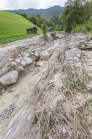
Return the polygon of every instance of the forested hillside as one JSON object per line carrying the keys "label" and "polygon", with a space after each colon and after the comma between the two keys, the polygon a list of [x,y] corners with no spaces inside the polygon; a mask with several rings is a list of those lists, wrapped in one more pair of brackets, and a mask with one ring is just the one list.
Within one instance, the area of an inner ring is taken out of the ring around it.
{"label": "forested hillside", "polygon": [[[35,15],[38,14],[40,14],[40,16],[46,18],[46,19],[50,19],[55,15],[61,15],[63,12],[65,8],[65,7],[58,6],[54,6],[46,9],[36,9],[32,8],[23,10],[25,9],[20,9],[17,11],[21,13],[25,12],[28,14],[26,15],[30,15],[33,11]],[[6,10],[9,12],[16,13],[16,10]]]}

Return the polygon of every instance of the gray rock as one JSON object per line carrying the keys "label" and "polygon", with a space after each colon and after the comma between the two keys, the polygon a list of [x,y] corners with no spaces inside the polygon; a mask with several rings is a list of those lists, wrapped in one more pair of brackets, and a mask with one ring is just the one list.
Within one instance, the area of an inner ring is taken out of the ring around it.
{"label": "gray rock", "polygon": [[78,57],[74,57],[75,62],[76,61],[79,61],[79,58]]}
{"label": "gray rock", "polygon": [[71,56],[70,58],[66,58],[67,61],[73,61],[73,58]]}
{"label": "gray rock", "polygon": [[26,62],[23,60],[22,59],[21,64],[23,67],[26,66]]}
{"label": "gray rock", "polygon": [[80,43],[85,44],[85,40],[81,40]]}
{"label": "gray rock", "polygon": [[21,66],[16,66],[16,70],[19,72],[24,71],[24,68]]}
{"label": "gray rock", "polygon": [[14,60],[11,58],[7,59],[11,62]]}
{"label": "gray rock", "polygon": [[18,72],[16,71],[10,71],[10,72],[6,74],[0,78],[0,83],[3,85],[9,85],[15,83],[16,83],[18,76]]}
{"label": "gray rock", "polygon": [[24,56],[27,56],[28,58],[29,54],[27,51],[25,54],[24,52]]}
{"label": "gray rock", "polygon": [[36,61],[36,66],[41,67],[46,63],[43,61],[38,61],[37,63]]}
{"label": "gray rock", "polygon": [[69,55],[69,51],[68,53],[66,50],[65,55]]}
{"label": "gray rock", "polygon": [[17,65],[17,63],[16,62],[12,62],[11,65],[11,67],[16,67]]}
{"label": "gray rock", "polygon": [[64,126],[62,129],[63,133],[63,135],[66,134],[66,130]]}
{"label": "gray rock", "polygon": [[40,57],[39,53],[37,52],[35,52],[35,55],[37,58]]}
{"label": "gray rock", "polygon": [[39,73],[40,72],[40,68],[36,68],[33,73],[32,76],[33,76]]}
{"label": "gray rock", "polygon": [[17,58],[15,61],[18,63],[20,63],[20,58]]}
{"label": "gray rock", "polygon": [[26,63],[27,64],[31,64],[32,63],[32,59],[26,56],[23,58]]}
{"label": "gray rock", "polygon": [[81,56],[80,53],[79,55],[78,53],[77,56],[80,60]]}
{"label": "gray rock", "polygon": [[81,44],[80,48],[85,48],[85,44]]}

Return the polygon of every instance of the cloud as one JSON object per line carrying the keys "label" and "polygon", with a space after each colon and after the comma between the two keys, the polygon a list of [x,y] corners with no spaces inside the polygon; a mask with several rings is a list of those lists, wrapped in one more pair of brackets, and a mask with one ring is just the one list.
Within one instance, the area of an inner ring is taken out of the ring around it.
{"label": "cloud", "polygon": [[63,7],[66,1],[67,0],[48,0],[42,1],[44,0],[39,0],[40,2],[40,8],[47,8],[51,7],[55,5],[59,5]]}
{"label": "cloud", "polygon": [[64,6],[64,4],[66,0],[44,0],[46,1],[42,0],[0,0],[0,10],[8,10],[19,9],[23,9],[34,8],[38,9],[42,8],[43,9],[44,8],[48,8],[52,6],[57,5]]}

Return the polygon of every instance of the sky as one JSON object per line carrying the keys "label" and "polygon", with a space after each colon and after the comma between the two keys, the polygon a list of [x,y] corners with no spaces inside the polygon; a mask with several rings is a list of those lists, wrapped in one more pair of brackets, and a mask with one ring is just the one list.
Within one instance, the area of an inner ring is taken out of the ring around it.
{"label": "sky", "polygon": [[41,9],[52,7],[52,6],[57,5],[64,6],[64,5],[67,0],[0,0],[0,10],[11,10],[18,9],[16,10],[21,9],[26,9],[30,8]]}

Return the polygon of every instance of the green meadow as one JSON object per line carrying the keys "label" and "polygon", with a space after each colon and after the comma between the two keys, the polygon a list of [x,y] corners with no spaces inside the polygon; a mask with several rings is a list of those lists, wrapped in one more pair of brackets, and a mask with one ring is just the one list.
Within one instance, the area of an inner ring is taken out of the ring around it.
{"label": "green meadow", "polygon": [[[7,12],[3,11],[0,11],[0,44],[7,43],[6,39],[7,40],[11,40],[11,41],[19,39],[24,38],[28,35],[26,29],[26,28],[35,26],[35,25],[23,17],[21,15]],[[36,28],[38,28],[37,33],[38,34],[42,34],[42,30],[38,27]],[[4,41],[5,39],[5,43]]]}

